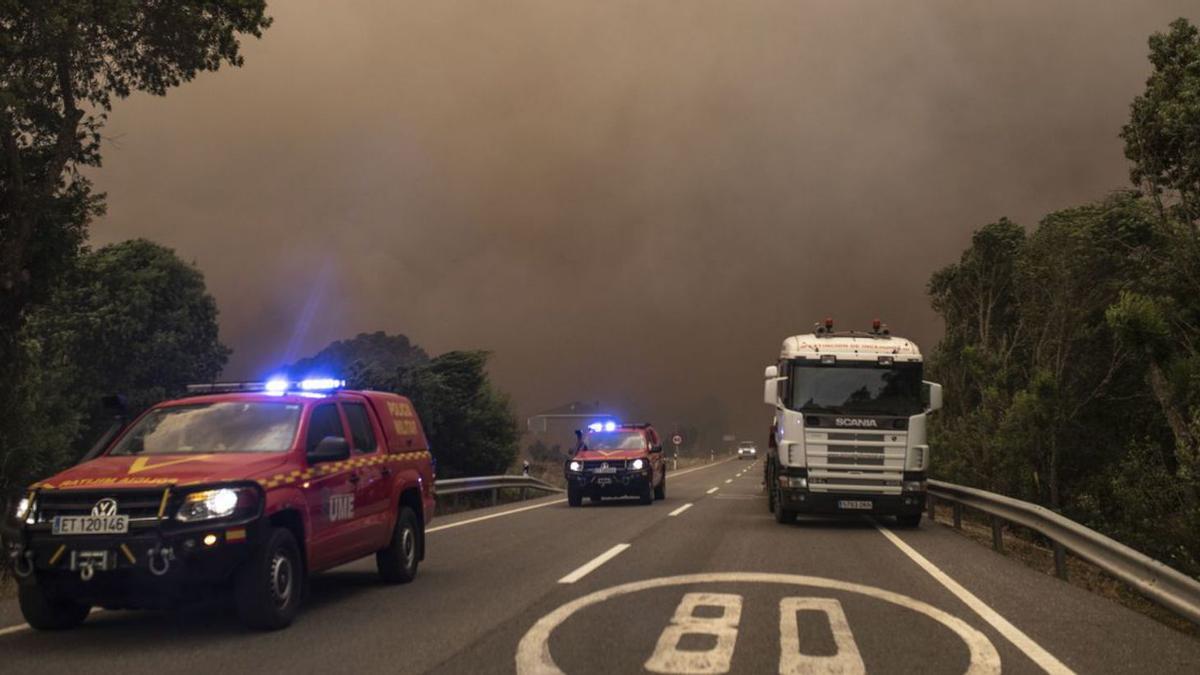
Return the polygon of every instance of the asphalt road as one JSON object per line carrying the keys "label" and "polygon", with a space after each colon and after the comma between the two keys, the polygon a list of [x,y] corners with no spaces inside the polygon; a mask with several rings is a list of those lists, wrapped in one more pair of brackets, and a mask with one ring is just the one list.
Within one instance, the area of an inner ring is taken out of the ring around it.
{"label": "asphalt road", "polygon": [[759,463],[730,461],[669,476],[667,500],[647,506],[613,500],[572,510],[558,497],[436,519],[428,539],[428,556],[415,583],[395,588],[377,583],[372,561],[362,561],[316,578],[306,611],[290,629],[274,633],[246,632],[223,602],[179,612],[96,612],[80,630],[54,635],[23,628],[13,601],[0,603],[0,671],[13,673],[282,672],[592,673],[627,672],[759,673],[958,672],[1200,673],[1200,643],[1120,606],[1013,562],[936,524],[906,531],[868,520],[806,520],[790,526],[777,525],[765,509]]}

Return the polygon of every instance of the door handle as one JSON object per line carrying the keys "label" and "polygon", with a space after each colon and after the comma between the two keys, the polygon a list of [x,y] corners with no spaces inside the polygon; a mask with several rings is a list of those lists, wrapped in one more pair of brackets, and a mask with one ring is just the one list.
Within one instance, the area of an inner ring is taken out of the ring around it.
{"label": "door handle", "polygon": [[381,471],[382,475],[386,477],[391,475],[392,471],[389,467],[385,466],[381,468]]}

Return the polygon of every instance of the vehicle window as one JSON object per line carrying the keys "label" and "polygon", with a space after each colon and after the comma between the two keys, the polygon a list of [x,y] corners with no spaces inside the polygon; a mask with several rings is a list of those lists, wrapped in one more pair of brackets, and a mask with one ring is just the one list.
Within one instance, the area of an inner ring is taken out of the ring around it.
{"label": "vehicle window", "polygon": [[852,363],[834,366],[796,365],[790,371],[791,406],[800,411],[840,414],[873,414],[907,416],[921,412],[922,370],[920,363],[896,364],[890,368]]}
{"label": "vehicle window", "polygon": [[113,449],[111,455],[174,454],[235,452],[282,452],[292,447],[302,407],[296,404],[257,402],[220,402],[165,407],[153,410],[140,419]]}
{"label": "vehicle window", "polygon": [[366,406],[360,403],[344,403],[343,406],[351,432],[353,447],[356,452],[363,453],[373,452],[378,448]]}
{"label": "vehicle window", "polygon": [[585,442],[589,450],[634,450],[646,448],[645,439],[641,432],[618,432],[592,432],[587,435]]}
{"label": "vehicle window", "polygon": [[323,404],[315,408],[311,414],[306,443],[306,452],[313,452],[322,439],[328,436],[341,437],[346,436],[335,404]]}

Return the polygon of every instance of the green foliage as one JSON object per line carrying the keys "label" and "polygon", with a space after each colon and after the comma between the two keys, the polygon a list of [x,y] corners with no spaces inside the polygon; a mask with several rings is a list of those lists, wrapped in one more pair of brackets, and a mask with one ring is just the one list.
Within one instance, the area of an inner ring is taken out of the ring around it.
{"label": "green foliage", "polygon": [[187,383],[213,380],[227,361],[229,351],[218,339],[217,309],[200,272],[166,248],[142,239],[108,246],[83,256],[63,286],[31,313],[20,337],[26,363],[30,364],[19,381],[16,397],[21,413],[0,420],[5,437],[21,440],[0,447],[0,489],[24,484],[49,473],[78,458],[107,423],[99,402],[102,396],[123,393],[135,411],[184,392]]}
{"label": "green foliage", "polygon": [[1132,104],[1130,121],[1122,129],[1121,136],[1125,142],[1125,155],[1132,161],[1131,178],[1135,184],[1145,185],[1154,197],[1170,191],[1178,200],[1178,213],[1182,221],[1194,222],[1200,219],[1200,31],[1186,19],[1181,18],[1171,23],[1169,32],[1152,34],[1149,42],[1152,73],[1147,81],[1145,90]]}
{"label": "green foliage", "polygon": [[401,373],[399,392],[411,398],[422,419],[439,464],[439,474],[445,477],[502,474],[512,464],[517,455],[520,430],[508,396],[498,391],[490,384],[485,369],[488,353],[481,351],[454,351],[439,356],[427,363],[410,368]]}
{"label": "green foliage", "polygon": [[311,358],[300,360],[286,369],[291,377],[302,377],[311,373],[341,374],[351,387],[395,392],[410,397],[420,416],[438,462],[439,474],[444,477],[501,474],[510,467],[517,455],[520,432],[508,398],[490,383],[486,370],[488,353],[481,351],[453,351],[431,359],[405,336],[376,332],[333,343]]}

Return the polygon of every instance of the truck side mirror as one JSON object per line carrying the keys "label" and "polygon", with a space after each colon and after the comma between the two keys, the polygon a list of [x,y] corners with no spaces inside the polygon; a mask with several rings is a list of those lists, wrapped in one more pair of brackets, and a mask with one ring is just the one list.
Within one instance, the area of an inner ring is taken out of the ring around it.
{"label": "truck side mirror", "polygon": [[927,411],[931,412],[939,410],[943,407],[943,389],[941,384],[925,381],[923,381],[926,406]]}
{"label": "truck side mirror", "polygon": [[786,379],[779,376],[778,366],[772,365],[765,368],[764,373],[764,402],[769,405],[774,406],[777,404],[778,392],[778,383]]}
{"label": "truck side mirror", "polygon": [[350,452],[349,444],[344,437],[336,436],[325,436],[307,456],[308,464],[314,464],[335,461],[341,461],[349,458]]}

